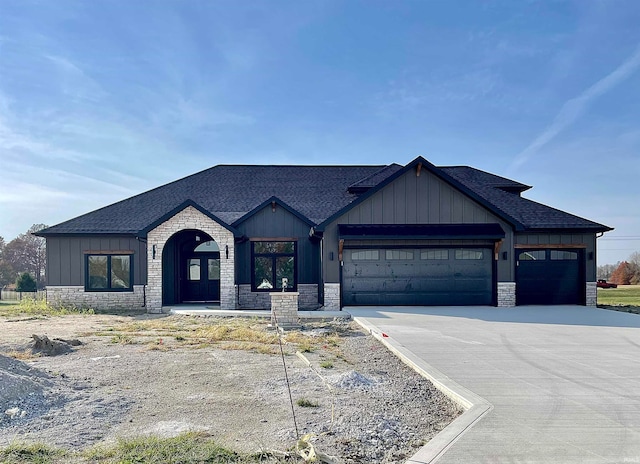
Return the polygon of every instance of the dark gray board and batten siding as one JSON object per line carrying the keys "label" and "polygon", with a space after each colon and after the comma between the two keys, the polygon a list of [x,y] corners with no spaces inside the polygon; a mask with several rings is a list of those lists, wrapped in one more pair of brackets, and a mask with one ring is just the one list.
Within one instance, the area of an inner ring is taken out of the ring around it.
{"label": "dark gray board and batten siding", "polygon": [[[415,170],[408,171],[333,221],[325,228],[323,258],[325,265],[324,282],[338,283],[340,279],[340,266],[338,258],[338,224],[479,224],[498,223],[506,233],[502,250],[512,250],[513,236],[511,226],[484,207],[432,173],[423,170],[418,177]],[[507,260],[498,260],[498,281],[513,281],[512,256]],[[433,241],[429,244],[439,245],[438,241]],[[335,260],[329,261],[332,253]]]}
{"label": "dark gray board and batten siding", "polygon": [[133,258],[134,285],[146,285],[147,273],[147,260],[146,243],[131,236],[47,236],[47,285],[54,286],[84,286],[85,258],[86,252],[133,251],[134,259]]}
{"label": "dark gray board and batten siding", "polygon": [[[265,207],[236,226],[239,232],[250,239],[255,238],[297,238],[297,261],[298,283],[305,284],[317,284],[320,275],[319,250],[319,243],[309,240],[310,225],[293,214],[277,203],[274,211],[270,205]],[[237,284],[251,284],[251,242],[247,241],[236,245],[237,279]]]}

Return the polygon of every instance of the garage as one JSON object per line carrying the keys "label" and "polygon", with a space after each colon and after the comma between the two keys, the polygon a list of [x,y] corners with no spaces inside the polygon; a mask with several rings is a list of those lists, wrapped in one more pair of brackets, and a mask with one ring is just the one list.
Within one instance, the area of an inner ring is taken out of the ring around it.
{"label": "garage", "polygon": [[536,248],[528,249],[516,249],[517,256],[516,267],[516,305],[523,305],[585,304],[584,271],[583,249],[562,249],[556,248],[540,249]]}
{"label": "garage", "polygon": [[343,305],[493,305],[492,251],[488,248],[365,248],[363,249],[347,249],[344,253],[343,276]]}
{"label": "garage", "polygon": [[341,272],[342,304],[347,306],[368,305],[423,305],[427,306],[448,305],[495,305],[495,287],[494,256],[495,244],[504,238],[504,232],[499,224],[480,224],[346,225],[339,225]]}

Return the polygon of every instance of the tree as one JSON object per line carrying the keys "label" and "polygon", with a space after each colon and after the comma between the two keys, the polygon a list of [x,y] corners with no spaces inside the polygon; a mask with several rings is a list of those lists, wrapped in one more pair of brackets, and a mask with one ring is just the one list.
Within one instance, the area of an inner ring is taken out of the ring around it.
{"label": "tree", "polygon": [[25,272],[19,275],[16,281],[16,291],[21,292],[35,292],[37,289],[37,285],[35,280],[30,274]]}
{"label": "tree", "polygon": [[5,246],[1,257],[18,273],[29,273],[34,276],[38,286],[44,286],[44,280],[46,269],[46,243],[44,238],[38,237],[32,234],[48,227],[43,224],[34,224],[27,232],[20,235]]}
{"label": "tree", "polygon": [[597,278],[600,279],[610,280],[613,273],[620,263],[619,262],[615,264],[608,264],[602,265],[597,267]]}
{"label": "tree", "polygon": [[4,238],[0,235],[0,288],[14,282],[16,277],[16,274],[12,267],[3,257],[3,252],[6,246]]}
{"label": "tree", "polygon": [[630,282],[635,285],[640,284],[640,252],[636,251],[630,255],[628,261],[630,265],[632,265],[633,272],[634,274]]}
{"label": "tree", "polygon": [[12,283],[15,282],[16,277],[16,273],[8,262],[0,258],[0,288]]}
{"label": "tree", "polygon": [[635,267],[633,264],[626,261],[622,261],[613,273],[611,277],[611,281],[619,285],[630,285],[635,275]]}

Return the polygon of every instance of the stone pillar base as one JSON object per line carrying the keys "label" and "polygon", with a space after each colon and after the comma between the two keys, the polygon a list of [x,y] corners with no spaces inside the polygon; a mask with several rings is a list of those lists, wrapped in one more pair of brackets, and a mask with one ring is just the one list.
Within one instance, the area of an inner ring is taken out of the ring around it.
{"label": "stone pillar base", "polygon": [[498,307],[516,307],[516,283],[512,282],[498,282],[497,289],[498,287],[497,304]]}
{"label": "stone pillar base", "polygon": [[299,292],[270,292],[271,306],[271,327],[275,328],[276,327],[288,330],[300,328],[300,325],[298,321],[298,302]]}
{"label": "stone pillar base", "polygon": [[585,305],[593,307],[597,306],[597,282],[586,282],[586,298]]}

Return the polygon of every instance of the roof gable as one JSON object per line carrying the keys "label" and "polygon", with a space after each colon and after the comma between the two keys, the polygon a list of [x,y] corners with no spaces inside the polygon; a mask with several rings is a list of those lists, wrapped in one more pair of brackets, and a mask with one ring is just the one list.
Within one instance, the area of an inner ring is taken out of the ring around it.
{"label": "roof gable", "polygon": [[146,236],[146,234],[188,207],[190,206],[194,208],[204,215],[226,228],[237,236],[238,234],[236,230],[192,200],[189,199],[179,205],[161,216],[140,231],[140,235]]}
{"label": "roof gable", "polygon": [[278,198],[273,196],[251,210],[244,215],[232,224],[236,227],[244,222],[254,216],[270,204],[274,207],[277,205],[283,208],[290,213],[310,226],[315,224],[310,220]]}
{"label": "roof gable", "polygon": [[421,156],[419,156],[401,169],[396,171],[374,187],[370,189],[356,200],[335,213],[317,226],[316,231],[322,232],[327,225],[353,208],[365,201],[390,184],[411,170],[415,170],[417,175],[424,169],[458,190],[508,223],[512,225],[517,229],[524,227],[519,222],[504,212],[496,208],[490,203],[485,200],[474,191],[431,163]]}
{"label": "roof gable", "polygon": [[612,228],[521,197],[520,193],[530,188],[530,186],[466,166],[437,167],[420,156],[405,166],[396,165],[342,166],[219,165],[64,222],[39,232],[41,236],[65,234],[110,234],[143,236],[161,220],[190,205],[231,230],[273,200],[319,232],[335,219],[363,202],[411,170],[428,171],[512,226],[516,231],[550,229],[574,229],[602,232]]}

